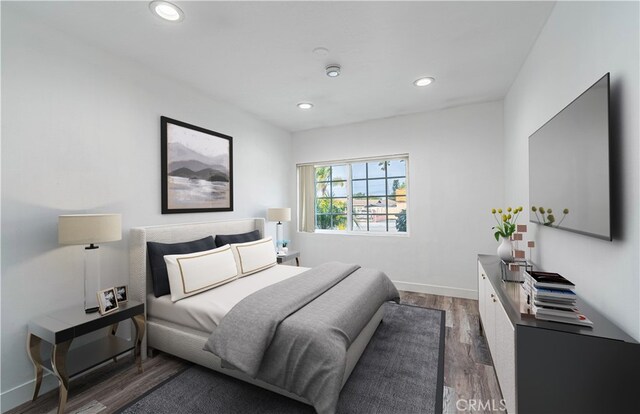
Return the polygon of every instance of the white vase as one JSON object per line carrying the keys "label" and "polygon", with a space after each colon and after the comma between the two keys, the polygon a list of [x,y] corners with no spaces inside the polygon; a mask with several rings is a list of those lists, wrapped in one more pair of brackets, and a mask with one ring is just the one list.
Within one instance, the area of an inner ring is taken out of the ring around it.
{"label": "white vase", "polygon": [[503,260],[507,262],[511,262],[513,260],[512,251],[512,243],[510,239],[511,238],[501,238],[501,244],[498,246],[497,251],[498,256]]}

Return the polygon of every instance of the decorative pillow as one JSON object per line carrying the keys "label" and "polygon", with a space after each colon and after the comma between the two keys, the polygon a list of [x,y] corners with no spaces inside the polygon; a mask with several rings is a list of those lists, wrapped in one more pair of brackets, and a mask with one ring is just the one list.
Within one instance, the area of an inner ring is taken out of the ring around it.
{"label": "decorative pillow", "polygon": [[260,234],[259,230],[255,230],[250,232],[238,234],[220,235],[216,235],[215,240],[216,246],[219,247],[229,244],[250,242],[260,240]]}
{"label": "decorative pillow", "polygon": [[171,299],[174,303],[179,300],[230,282],[237,278],[238,273],[234,255],[230,246],[223,247],[196,253],[177,255],[166,255],[164,259],[166,263],[171,294]]}
{"label": "decorative pillow", "polygon": [[154,296],[159,297],[169,294],[170,290],[166,264],[164,258],[165,255],[193,253],[212,249],[216,248],[213,236],[209,236],[202,239],[186,242],[170,244],[154,242],[147,242],[147,248],[149,257],[149,261],[152,275]]}
{"label": "decorative pillow", "polygon": [[276,256],[275,247],[272,238],[268,237],[257,241],[230,245],[233,249],[238,268],[239,277],[243,277],[276,265]]}

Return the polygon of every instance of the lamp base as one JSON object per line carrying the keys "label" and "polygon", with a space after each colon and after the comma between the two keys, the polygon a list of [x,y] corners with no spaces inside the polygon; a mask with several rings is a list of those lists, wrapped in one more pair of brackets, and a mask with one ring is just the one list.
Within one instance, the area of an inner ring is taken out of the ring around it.
{"label": "lamp base", "polygon": [[97,293],[100,289],[100,262],[99,258],[100,252],[97,246],[92,247],[84,249],[85,263],[84,288],[84,309],[89,310],[98,309],[99,304],[98,303]]}
{"label": "lamp base", "polygon": [[283,226],[282,222],[278,221],[276,225],[276,250],[279,254],[282,250],[283,236]]}
{"label": "lamp base", "polygon": [[99,311],[99,307],[91,307],[93,308],[89,308],[85,309],[85,313],[89,314],[91,313],[95,313]]}

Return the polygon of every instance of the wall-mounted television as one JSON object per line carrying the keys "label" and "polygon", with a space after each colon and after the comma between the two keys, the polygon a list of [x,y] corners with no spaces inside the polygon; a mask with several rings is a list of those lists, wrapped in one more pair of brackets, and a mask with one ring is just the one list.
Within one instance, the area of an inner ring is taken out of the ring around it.
{"label": "wall-mounted television", "polygon": [[529,137],[529,185],[530,221],[552,228],[562,229],[611,241],[609,138],[609,93],[610,77],[608,73],[600,79]]}

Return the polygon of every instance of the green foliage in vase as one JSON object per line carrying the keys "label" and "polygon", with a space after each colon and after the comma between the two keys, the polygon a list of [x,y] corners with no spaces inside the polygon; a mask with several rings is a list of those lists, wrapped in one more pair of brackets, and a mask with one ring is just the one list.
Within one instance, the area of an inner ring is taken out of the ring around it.
{"label": "green foliage in vase", "polygon": [[522,206],[515,208],[507,207],[505,213],[501,208],[495,209],[494,207],[491,211],[498,225],[491,228],[495,230],[494,235],[496,241],[500,241],[500,237],[504,238],[508,238],[515,233],[517,220],[520,214],[523,210]]}

